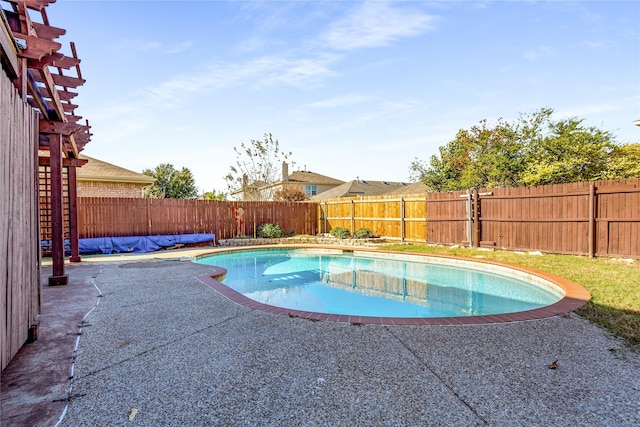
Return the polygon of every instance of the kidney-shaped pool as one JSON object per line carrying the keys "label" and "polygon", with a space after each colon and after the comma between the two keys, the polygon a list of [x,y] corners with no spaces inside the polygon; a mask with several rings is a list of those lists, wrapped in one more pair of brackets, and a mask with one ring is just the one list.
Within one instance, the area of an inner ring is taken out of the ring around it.
{"label": "kidney-shaped pool", "polygon": [[[342,320],[359,321],[377,319],[412,319],[481,318],[487,321],[500,321],[496,315],[532,312],[559,304],[567,295],[563,284],[528,271],[517,270],[501,265],[457,258],[431,257],[386,252],[308,248],[254,249],[236,250],[201,257],[196,262],[221,268],[219,282],[231,290],[265,307],[280,308],[279,314],[312,318],[320,320]],[[222,292],[241,303],[243,298],[233,298],[234,292]],[[567,311],[557,307],[554,315]],[[372,323],[399,323],[383,321]]]}

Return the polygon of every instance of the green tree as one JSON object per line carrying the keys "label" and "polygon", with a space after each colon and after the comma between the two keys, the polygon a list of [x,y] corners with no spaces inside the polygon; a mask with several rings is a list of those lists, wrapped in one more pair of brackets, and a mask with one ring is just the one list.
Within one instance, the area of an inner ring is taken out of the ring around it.
{"label": "green tree", "polygon": [[203,195],[203,199],[206,200],[213,200],[226,201],[227,199],[227,194],[221,191],[217,192],[214,188],[213,191],[209,192],[205,192]]}
{"label": "green tree", "polygon": [[164,198],[187,199],[192,199],[197,197],[198,191],[195,185],[195,181],[191,172],[188,168],[183,167],[180,171],[176,170],[172,164],[161,164],[152,169],[144,169],[143,174],[153,177],[155,181],[153,185],[145,189],[145,197],[152,198]]}
{"label": "green tree", "polygon": [[546,131],[541,137],[535,139],[530,146],[527,159],[525,159],[526,167],[522,175],[522,182],[526,185],[542,185],[607,179],[611,165],[611,154],[615,146],[612,133],[592,127],[583,126],[584,119],[570,118],[554,122],[549,120]]}
{"label": "green tree", "polygon": [[260,188],[269,186],[279,181],[282,163],[291,157],[291,152],[282,152],[278,139],[273,139],[272,133],[264,133],[264,140],[251,140],[249,144],[243,143],[238,147],[233,147],[237,157],[236,163],[230,167],[230,172],[224,177],[230,193],[243,191],[244,200],[271,200],[272,194],[263,193]]}
{"label": "green tree", "polygon": [[445,191],[526,185],[540,185],[630,177],[638,174],[638,149],[633,144],[629,146],[616,146],[612,133],[583,125],[584,120],[576,118],[553,120],[553,109],[543,108],[528,115],[521,115],[517,122],[509,123],[500,119],[495,126],[488,126],[485,119],[469,130],[461,129],[453,140],[446,145],[439,148],[439,155],[432,156],[427,164],[416,158],[410,165],[411,178],[422,180],[433,191]]}
{"label": "green tree", "polygon": [[523,147],[518,143],[513,126],[501,118],[495,126],[489,127],[484,119],[468,130],[461,129],[450,143],[439,148],[439,156],[431,156],[428,164],[416,159],[411,163],[410,170],[413,179],[419,179],[434,191],[450,191],[473,188],[514,186],[518,184],[518,178],[523,166],[521,162]]}
{"label": "green tree", "polygon": [[607,179],[615,179],[640,178],[640,143],[633,143],[614,147],[611,153],[611,165],[608,174]]}

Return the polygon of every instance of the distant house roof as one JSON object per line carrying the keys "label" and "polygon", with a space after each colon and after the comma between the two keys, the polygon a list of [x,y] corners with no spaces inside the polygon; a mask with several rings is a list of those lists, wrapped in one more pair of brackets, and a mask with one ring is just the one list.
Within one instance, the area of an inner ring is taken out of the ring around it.
{"label": "distant house roof", "polygon": [[398,187],[384,194],[386,195],[409,195],[416,194],[425,193],[429,191],[428,187],[422,182],[415,183],[411,183],[401,187]]}
{"label": "distant house roof", "polygon": [[81,154],[80,153],[79,158],[89,160],[86,164],[77,169],[77,181],[83,181],[121,182],[151,185],[156,181],[152,177],[123,168],[94,158]]}
{"label": "distant house roof", "polygon": [[[337,186],[344,184],[344,181],[333,178],[313,172],[305,170],[301,171],[299,170],[287,175],[287,181],[278,181],[271,184],[268,184],[260,182],[248,183],[247,190],[257,191],[277,187],[287,183],[307,185],[330,186],[328,185]],[[231,192],[231,195],[239,194],[243,192],[243,187]]]}
{"label": "distant house roof", "polygon": [[357,180],[353,180],[311,197],[311,200],[317,200],[346,197],[371,196],[377,196],[389,193],[390,191],[399,189],[408,186],[409,184],[401,182],[377,181]]}
{"label": "distant house roof", "polygon": [[309,184],[314,185],[340,185],[344,183],[344,181],[333,178],[326,176],[314,172],[303,170],[305,171],[296,171],[288,175],[288,182],[292,182]]}

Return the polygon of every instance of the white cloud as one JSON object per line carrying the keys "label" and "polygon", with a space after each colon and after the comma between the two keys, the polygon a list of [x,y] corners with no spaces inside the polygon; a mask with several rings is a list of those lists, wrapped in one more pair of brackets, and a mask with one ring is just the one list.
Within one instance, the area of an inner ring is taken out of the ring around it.
{"label": "white cloud", "polygon": [[301,86],[316,83],[318,78],[330,76],[335,73],[328,67],[339,58],[334,55],[320,55],[320,56],[309,58],[273,58],[273,66],[263,77],[262,82],[258,81],[258,83],[274,83],[279,82],[295,86]]}
{"label": "white cloud", "polygon": [[415,36],[433,28],[435,17],[426,14],[416,9],[393,7],[389,2],[377,1],[368,1],[351,11],[351,13],[335,23],[330,29],[321,36],[321,41],[330,48],[341,50],[348,50],[360,48],[385,46],[398,39]]}
{"label": "white cloud", "polygon": [[332,108],[337,107],[348,106],[358,104],[369,101],[373,99],[373,97],[366,95],[361,95],[353,94],[351,95],[346,95],[332,98],[307,104],[306,106],[314,108]]}
{"label": "white cloud", "polygon": [[183,41],[185,42],[176,43],[164,46],[162,50],[164,54],[165,53],[170,54],[180,53],[187,50],[193,46],[194,42],[193,40]]}
{"label": "white cloud", "polygon": [[598,49],[606,47],[607,43],[600,41],[584,41],[583,40],[582,45],[587,47],[590,48]]}
{"label": "white cloud", "polygon": [[335,55],[320,55],[315,57],[305,58],[290,58],[283,56],[267,56],[258,58],[241,63],[215,63],[199,73],[188,74],[175,77],[147,90],[148,94],[157,99],[170,100],[175,103],[185,96],[194,93],[205,93],[242,84],[258,87],[278,83],[297,86],[313,84],[316,80],[333,74],[328,66],[339,58]]}
{"label": "white cloud", "polygon": [[526,60],[531,61],[535,61],[545,57],[553,56],[553,49],[547,46],[539,46],[532,49],[529,49],[523,56]]}

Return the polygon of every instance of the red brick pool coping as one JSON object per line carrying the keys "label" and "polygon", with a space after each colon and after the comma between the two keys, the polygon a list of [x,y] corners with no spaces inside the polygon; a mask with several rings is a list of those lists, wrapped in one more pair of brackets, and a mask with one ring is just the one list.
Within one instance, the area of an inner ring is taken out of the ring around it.
{"label": "red brick pool coping", "polygon": [[503,267],[533,275],[551,282],[563,290],[565,296],[556,303],[540,308],[519,312],[489,315],[450,317],[420,318],[402,318],[341,315],[295,310],[269,305],[255,301],[228,287],[216,279],[226,276],[226,269],[213,266],[213,274],[198,276],[199,280],[234,302],[251,309],[284,316],[306,319],[313,321],[325,321],[358,324],[399,325],[468,325],[506,323],[548,318],[560,315],[565,317],[569,313],[583,306],[590,298],[588,291],[576,283],[559,276],[550,273],[517,265],[493,261],[445,255],[433,255],[414,252],[397,252],[372,248],[342,247],[310,245],[265,246],[260,246],[227,248],[199,256],[201,258],[210,255],[239,250],[306,248],[327,249],[351,252],[403,254],[433,259],[441,258],[466,261]]}

